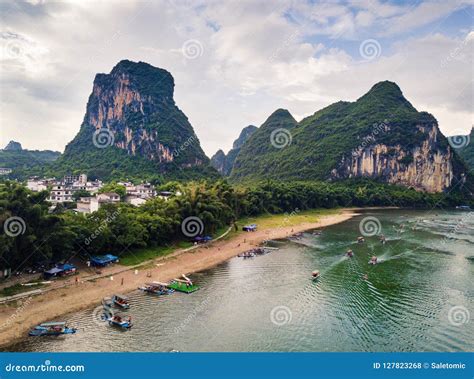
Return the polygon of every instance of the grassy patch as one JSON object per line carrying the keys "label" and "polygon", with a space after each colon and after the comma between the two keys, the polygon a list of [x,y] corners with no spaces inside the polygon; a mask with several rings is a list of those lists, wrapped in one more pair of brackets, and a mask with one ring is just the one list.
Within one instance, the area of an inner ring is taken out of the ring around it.
{"label": "grassy patch", "polygon": [[5,297],[11,296],[25,292],[32,291],[39,288],[45,286],[41,284],[38,284],[34,286],[22,286],[22,285],[18,283],[14,285],[11,285],[13,286],[3,288],[0,292],[0,296]]}
{"label": "grassy patch", "polygon": [[165,246],[153,247],[136,250],[129,254],[120,257],[120,264],[127,266],[133,266],[139,264],[143,262],[168,255],[172,253],[176,250],[186,248],[192,246],[192,243],[187,241],[181,241],[169,246]]}
{"label": "grassy patch", "polygon": [[332,215],[340,213],[338,209],[320,209],[316,210],[309,210],[283,214],[267,214],[255,217],[251,217],[239,219],[237,223],[240,233],[242,226],[254,223],[258,225],[258,228],[263,229],[275,228],[293,226],[305,223],[311,223],[318,222],[322,216]]}

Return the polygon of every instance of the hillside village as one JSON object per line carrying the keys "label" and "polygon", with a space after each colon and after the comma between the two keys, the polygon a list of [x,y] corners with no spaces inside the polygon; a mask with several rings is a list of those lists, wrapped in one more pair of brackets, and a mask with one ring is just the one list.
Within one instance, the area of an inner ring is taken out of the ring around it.
{"label": "hillside village", "polygon": [[126,195],[121,197],[117,192],[104,192],[100,190],[104,187],[104,183],[100,180],[89,181],[86,174],[80,174],[76,175],[66,175],[61,179],[32,177],[27,180],[26,187],[33,192],[37,192],[48,190],[50,193],[47,200],[52,203],[52,210],[59,204],[66,206],[74,206],[73,210],[79,213],[91,213],[99,210],[102,205],[113,203],[126,202],[135,206],[139,206],[143,204],[148,200],[158,196],[159,197],[165,199],[174,194],[168,191],[157,191],[154,185],[146,183],[135,184],[131,182],[118,182],[117,185],[124,187]]}

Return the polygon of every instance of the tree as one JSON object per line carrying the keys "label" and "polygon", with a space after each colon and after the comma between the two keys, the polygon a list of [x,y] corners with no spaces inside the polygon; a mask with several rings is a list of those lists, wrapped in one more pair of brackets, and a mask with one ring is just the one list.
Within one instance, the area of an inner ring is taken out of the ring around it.
{"label": "tree", "polygon": [[125,186],[113,182],[105,185],[99,190],[99,193],[114,192],[118,194],[121,198],[122,200],[125,198],[126,194],[126,190]]}
{"label": "tree", "polygon": [[89,191],[85,190],[82,189],[77,191],[72,195],[72,197],[74,201],[78,201],[80,197],[90,197],[91,195]]}

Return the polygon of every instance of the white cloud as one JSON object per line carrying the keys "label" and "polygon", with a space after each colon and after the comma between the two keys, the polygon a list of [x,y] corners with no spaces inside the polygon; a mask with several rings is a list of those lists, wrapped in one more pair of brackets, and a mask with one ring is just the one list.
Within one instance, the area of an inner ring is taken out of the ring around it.
{"label": "white cloud", "polygon": [[[449,133],[453,128],[470,130],[472,123],[472,32],[465,33],[465,40],[440,34],[416,35],[393,41],[393,37],[440,19],[454,10],[459,3],[433,2],[412,7],[377,1],[357,1],[340,4],[329,2],[325,4],[298,2],[215,1],[106,2],[40,2],[36,4],[18,3],[16,7],[1,3],[2,18],[1,43],[7,44],[14,40],[24,46],[20,58],[5,47],[1,60],[1,125],[0,144],[4,145],[11,139],[19,140],[26,147],[62,150],[79,130],[95,74],[109,71],[121,59],[141,60],[170,71],[176,80],[175,101],[189,118],[207,154],[211,155],[219,148],[229,149],[242,128],[249,124],[260,125],[276,108],[283,107],[302,118],[337,100],[356,100],[378,80],[392,80],[398,83],[407,97],[418,109],[430,111],[439,119],[442,130]],[[358,43],[367,37],[380,39],[383,55],[374,61],[364,62],[358,54]],[[199,40],[203,48],[202,55],[191,61],[181,54],[182,44],[191,39]],[[393,36],[388,39],[381,34]]]}

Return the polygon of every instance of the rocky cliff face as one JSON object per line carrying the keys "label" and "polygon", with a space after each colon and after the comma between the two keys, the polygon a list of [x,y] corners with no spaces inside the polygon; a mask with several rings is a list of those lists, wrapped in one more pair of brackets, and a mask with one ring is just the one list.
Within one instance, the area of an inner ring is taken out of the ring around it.
{"label": "rocky cliff face", "polygon": [[[174,79],[168,71],[155,67],[143,62],[133,62],[125,60],[118,63],[109,74],[96,74],[83,123],[77,136],[67,146],[62,161],[70,164],[80,162],[87,167],[87,163],[83,156],[89,154],[88,160],[91,166],[98,165],[107,168],[106,159],[124,159],[123,156],[135,157],[140,160],[139,164],[147,170],[162,173],[172,170],[208,165],[209,160],[205,155],[190,123],[185,115],[176,105],[173,98],[174,86]],[[149,161],[148,165],[142,161]]]}
{"label": "rocky cliff face", "polygon": [[[142,62],[136,63],[128,61],[122,61],[114,68],[110,74],[98,74],[95,79],[92,94],[89,100],[85,121],[87,125],[97,131],[103,129],[110,131],[114,137],[114,143],[116,147],[126,150],[129,155],[139,155],[150,160],[167,163],[175,161],[176,156],[173,152],[180,144],[184,144],[187,138],[195,137],[191,126],[184,115],[176,106],[173,99],[174,80],[170,73]],[[198,144],[198,154],[185,163],[198,165],[203,163],[204,155]],[[176,129],[176,134],[170,139],[169,129]],[[168,129],[164,132],[163,125]]]}
{"label": "rocky cliff face", "polygon": [[[332,171],[332,178],[339,178],[366,177],[379,178],[389,183],[401,185],[428,192],[440,192],[450,187],[453,179],[452,153],[449,146],[441,150],[438,144],[439,131],[437,125],[434,124],[430,127],[416,126],[425,137],[419,146],[409,150],[405,149],[400,145],[388,146],[384,144],[375,144],[354,150],[350,158],[343,158],[338,168]],[[386,132],[390,131],[388,126]]]}
{"label": "rocky cliff face", "polygon": [[213,167],[222,175],[226,175],[226,156],[224,152],[220,149],[212,156],[210,161],[212,166]]}

